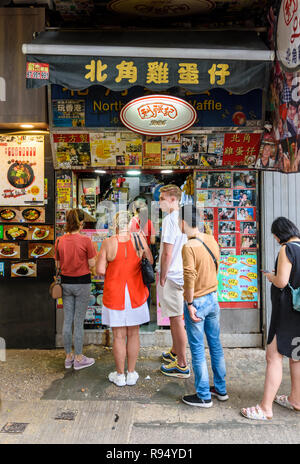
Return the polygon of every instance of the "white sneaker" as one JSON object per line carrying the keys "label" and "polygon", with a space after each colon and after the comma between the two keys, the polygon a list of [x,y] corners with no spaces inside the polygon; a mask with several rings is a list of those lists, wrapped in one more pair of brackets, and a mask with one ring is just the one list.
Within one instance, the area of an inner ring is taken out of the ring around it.
{"label": "white sneaker", "polygon": [[126,381],[127,385],[131,386],[135,385],[139,377],[139,374],[135,371],[131,372],[127,372],[127,379]]}
{"label": "white sneaker", "polygon": [[110,373],[108,377],[109,381],[114,383],[116,385],[120,387],[126,385],[126,381],[125,374],[118,374],[115,370],[115,372]]}

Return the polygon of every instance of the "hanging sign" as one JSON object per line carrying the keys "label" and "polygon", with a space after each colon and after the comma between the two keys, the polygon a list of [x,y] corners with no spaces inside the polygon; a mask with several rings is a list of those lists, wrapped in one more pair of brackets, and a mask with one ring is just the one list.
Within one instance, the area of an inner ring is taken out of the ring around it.
{"label": "hanging sign", "polygon": [[197,114],[194,108],[187,102],[179,98],[161,95],[150,95],[150,96],[138,98],[133,100],[123,107],[120,114],[120,118],[123,124],[131,130],[140,133],[148,135],[168,135],[178,133],[188,129],[196,120]]}
{"label": "hanging sign", "polygon": [[299,52],[300,40],[300,3],[296,0],[282,0],[277,27],[277,57],[286,69],[293,71],[298,69],[300,65],[300,56]]}

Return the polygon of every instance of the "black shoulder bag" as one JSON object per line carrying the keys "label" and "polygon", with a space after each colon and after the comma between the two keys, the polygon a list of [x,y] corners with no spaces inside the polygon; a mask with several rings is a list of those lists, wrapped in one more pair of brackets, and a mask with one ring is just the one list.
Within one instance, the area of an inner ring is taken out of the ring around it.
{"label": "black shoulder bag", "polygon": [[199,238],[197,237],[192,237],[192,238],[197,240],[201,242],[204,246],[211,256],[213,260],[216,267],[216,271],[218,272],[218,264],[216,259],[214,255],[207,245]]}
{"label": "black shoulder bag", "polygon": [[[154,282],[155,280],[154,271],[152,266],[148,259],[146,257],[142,257],[141,262],[141,269],[143,281],[146,286],[147,286]],[[138,234],[133,234],[133,235],[135,242],[135,246],[138,253],[140,252],[140,247],[143,252],[144,248],[141,240]],[[139,240],[139,244],[138,246],[138,242]]]}

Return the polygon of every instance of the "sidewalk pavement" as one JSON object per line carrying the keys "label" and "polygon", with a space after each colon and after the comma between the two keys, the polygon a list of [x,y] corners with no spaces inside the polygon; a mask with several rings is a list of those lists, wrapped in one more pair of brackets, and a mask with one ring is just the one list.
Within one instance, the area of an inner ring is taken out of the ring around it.
{"label": "sidewalk pavement", "polygon": [[[300,443],[300,414],[274,404],[274,418],[269,423],[245,420],[239,413],[240,408],[255,405],[260,401],[263,391],[265,367],[265,352],[260,349],[225,349],[228,393],[231,398],[226,402],[218,402],[215,398],[213,407],[209,409],[191,407],[182,403],[180,399],[183,394],[194,393],[193,375],[188,379],[169,378],[159,373],[161,347],[142,348],[137,366],[140,378],[136,386],[118,387],[108,381],[107,376],[114,368],[112,349],[91,345],[85,348],[85,355],[96,357],[95,366],[78,371],[64,369],[64,350],[8,350],[6,363],[0,362],[0,388],[2,400],[0,414],[0,444],[20,444],[37,443],[42,444],[65,443],[137,444],[246,443]],[[289,381],[288,360],[284,359],[284,378],[279,393],[289,393]],[[9,428],[16,430],[14,423],[26,424],[22,433],[8,433]]]}

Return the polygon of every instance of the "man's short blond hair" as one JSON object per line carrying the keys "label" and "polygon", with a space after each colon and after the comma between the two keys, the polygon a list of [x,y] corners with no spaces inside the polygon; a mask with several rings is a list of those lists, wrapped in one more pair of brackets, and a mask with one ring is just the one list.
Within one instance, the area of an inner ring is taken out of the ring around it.
{"label": "man's short blond hair", "polygon": [[164,193],[168,195],[169,196],[175,196],[178,201],[182,200],[181,199],[182,193],[181,188],[176,185],[172,184],[169,184],[164,186],[160,189],[160,193]]}

